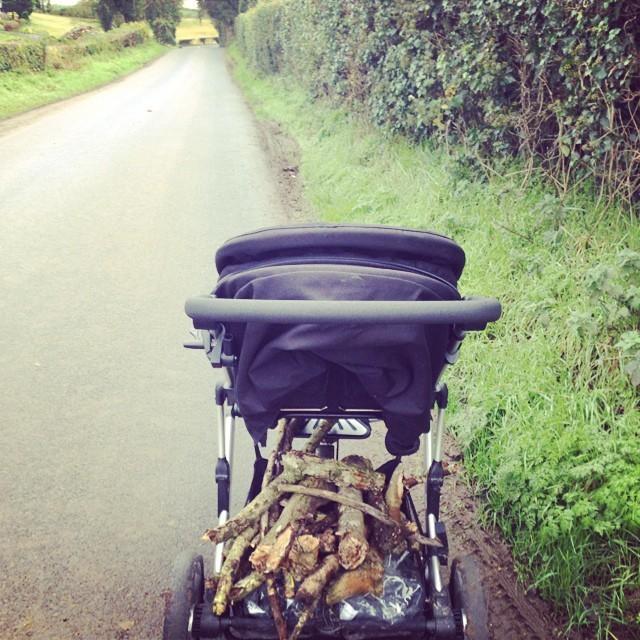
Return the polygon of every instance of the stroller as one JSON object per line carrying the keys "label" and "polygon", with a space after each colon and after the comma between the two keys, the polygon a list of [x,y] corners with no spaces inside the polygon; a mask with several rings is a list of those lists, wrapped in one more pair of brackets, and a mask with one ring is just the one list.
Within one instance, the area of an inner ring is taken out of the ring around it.
{"label": "stroller", "polygon": [[[448,562],[447,533],[440,519],[440,496],[443,483],[442,446],[448,393],[441,374],[456,361],[465,332],[482,330],[501,315],[500,304],[494,298],[461,298],[456,286],[466,261],[463,250],[449,238],[434,233],[381,226],[307,224],[265,229],[233,238],[218,250],[215,261],[220,278],[212,295],[189,298],[185,308],[202,340],[185,344],[186,348],[203,348],[213,367],[225,369],[226,383],[216,387],[218,458],[216,468],[218,522],[223,525],[230,517],[231,454],[236,418],[241,417],[254,440],[256,459],[248,502],[258,494],[265,468],[260,448],[266,446],[268,429],[282,419],[297,418],[297,437],[307,438],[321,419],[331,419],[334,424],[315,453],[335,458],[341,440],[368,437],[379,423],[386,426],[385,446],[392,459],[377,470],[389,477],[402,457],[418,451],[424,437],[426,514],[421,518],[409,492],[403,496],[402,511],[421,533],[440,542],[439,546],[422,546],[407,568],[393,567],[403,594],[392,618],[385,615],[387,588],[375,607],[366,597],[351,603],[349,616],[325,611],[304,628],[303,637],[386,638],[397,637],[482,640],[489,637],[486,603],[477,566],[471,556],[453,559],[447,588],[442,573]],[[206,590],[202,556],[190,554],[176,561],[172,591],[165,613],[163,640],[210,638],[277,638],[276,626],[257,595],[252,607],[235,605],[221,617],[212,613],[210,588]],[[223,544],[215,546],[214,575],[222,566]]]}

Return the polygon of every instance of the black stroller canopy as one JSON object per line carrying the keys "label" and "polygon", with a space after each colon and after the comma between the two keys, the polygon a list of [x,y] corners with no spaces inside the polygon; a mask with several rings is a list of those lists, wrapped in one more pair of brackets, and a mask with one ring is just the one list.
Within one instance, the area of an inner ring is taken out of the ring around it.
{"label": "black stroller canopy", "polygon": [[443,278],[455,286],[464,268],[465,258],[463,250],[448,237],[430,232],[374,225],[333,225],[305,224],[270,228],[238,236],[226,242],[216,253],[216,266],[220,276],[255,265],[283,261],[294,263],[301,259],[325,260],[329,261],[341,258],[370,266],[382,263],[391,264],[400,269],[423,271]]}
{"label": "black stroller canopy", "polygon": [[[284,409],[324,410],[333,413],[360,410],[379,410],[388,428],[387,447],[394,454],[408,453],[415,448],[418,436],[428,430],[435,383],[445,363],[445,353],[454,333],[451,325],[312,324],[282,325],[262,322],[236,323],[229,324],[238,361],[235,387],[239,409],[255,441],[262,438]],[[220,298],[278,300],[408,301],[459,300],[456,284],[464,266],[464,251],[450,239],[433,233],[377,226],[332,225],[301,225],[261,230],[229,240],[217,252],[216,263],[220,276],[214,295]]]}

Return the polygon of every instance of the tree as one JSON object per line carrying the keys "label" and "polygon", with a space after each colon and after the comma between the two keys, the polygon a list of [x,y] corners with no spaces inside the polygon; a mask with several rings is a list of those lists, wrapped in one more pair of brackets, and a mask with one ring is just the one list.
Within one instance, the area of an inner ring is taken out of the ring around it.
{"label": "tree", "polygon": [[158,41],[167,44],[175,44],[175,40],[176,28],[181,19],[180,9],[182,5],[182,0],[147,0],[145,11],[145,16],[149,23]]}
{"label": "tree", "polygon": [[20,18],[27,19],[34,9],[34,0],[4,0],[2,4],[2,10],[7,13],[16,13]]}
{"label": "tree", "polygon": [[214,22],[219,33],[222,43],[227,42],[233,33],[234,20],[238,14],[249,6],[256,3],[251,0],[198,0],[198,4],[206,10]]}
{"label": "tree", "polygon": [[145,17],[145,11],[144,0],[98,0],[96,7],[96,12],[101,24],[102,28],[107,31],[123,22],[129,22],[141,20]]}

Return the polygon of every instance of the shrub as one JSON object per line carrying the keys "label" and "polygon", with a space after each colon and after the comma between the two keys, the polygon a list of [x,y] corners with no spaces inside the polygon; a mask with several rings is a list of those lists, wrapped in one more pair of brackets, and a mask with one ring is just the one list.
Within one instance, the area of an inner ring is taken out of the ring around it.
{"label": "shrub", "polygon": [[36,71],[42,71],[45,67],[45,46],[43,42],[31,40],[27,41],[0,41],[0,72],[21,70]]}
{"label": "shrub", "polygon": [[418,0],[354,0],[348,3],[338,0],[265,0],[236,19],[236,30],[242,51],[255,68],[267,73],[282,70],[295,76],[316,95],[328,95],[362,111],[377,125],[416,141],[429,137],[464,143],[475,156],[518,155],[543,167],[561,192],[588,179],[595,179],[606,194],[637,204],[640,198],[640,16],[636,0],[597,0],[590,2],[549,0],[540,4],[509,0],[471,0],[425,3]]}

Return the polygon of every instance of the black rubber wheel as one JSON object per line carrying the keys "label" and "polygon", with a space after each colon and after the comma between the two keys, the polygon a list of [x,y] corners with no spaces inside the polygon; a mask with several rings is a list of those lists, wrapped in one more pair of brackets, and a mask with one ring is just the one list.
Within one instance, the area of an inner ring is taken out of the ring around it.
{"label": "black rubber wheel", "polygon": [[182,552],[176,559],[173,569],[171,581],[171,587],[166,600],[162,640],[191,640],[191,635],[188,631],[189,619],[193,605],[204,603],[204,574],[203,557],[189,552]]}
{"label": "black rubber wheel", "polygon": [[488,610],[483,588],[480,569],[478,564],[472,556],[462,556],[453,561],[451,569],[451,576],[449,585],[453,609],[455,613],[459,615],[464,631],[461,637],[467,640],[490,640],[490,635],[488,625]]}

